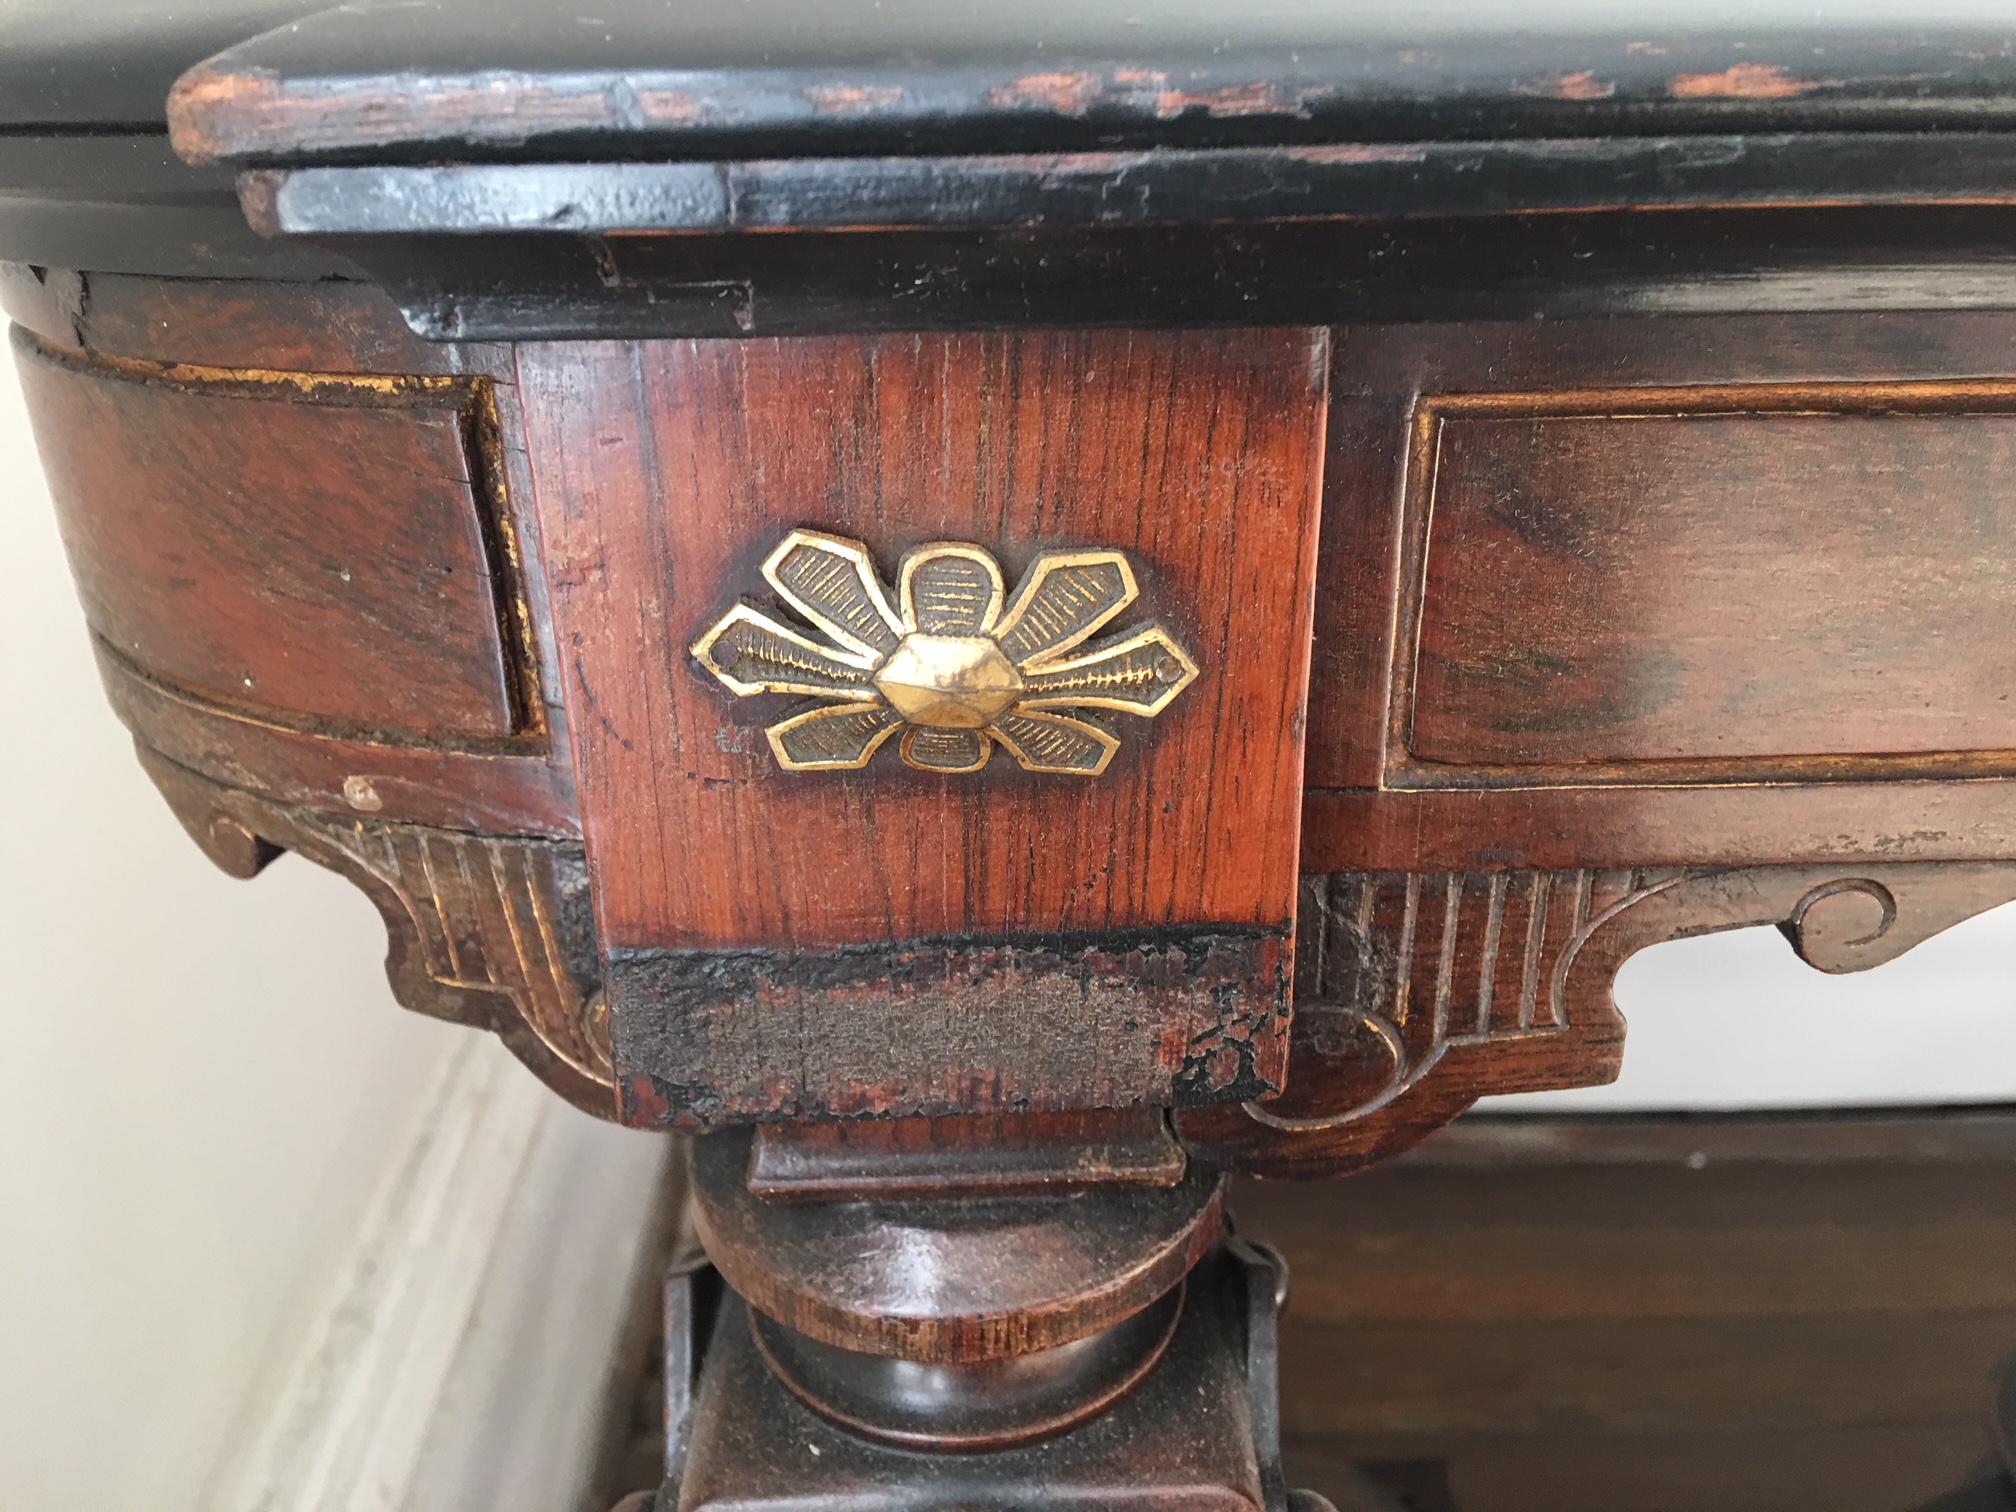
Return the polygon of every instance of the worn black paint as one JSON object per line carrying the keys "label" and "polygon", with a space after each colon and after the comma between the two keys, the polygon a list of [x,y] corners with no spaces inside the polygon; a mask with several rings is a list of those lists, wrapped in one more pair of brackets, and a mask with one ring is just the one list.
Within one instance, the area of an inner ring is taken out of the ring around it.
{"label": "worn black paint", "polygon": [[1932,27],[1903,5],[1887,27],[1825,33],[1781,26],[1712,32],[1673,26],[1670,7],[1627,7],[1573,36],[1525,33],[1519,11],[1398,15],[1322,0],[1140,5],[1133,0],[1027,0],[1012,6],[925,0],[836,5],[826,0],[750,0],[719,6],[621,0],[575,8],[461,3],[341,6],[217,56],[199,77],[232,86],[176,115],[184,150],[236,162],[506,160],[1030,151],[1686,132],[1997,127],[2016,124],[2016,69],[2007,35],[1990,27]]}
{"label": "worn black paint", "polygon": [[[605,977],[612,1011],[614,1058],[625,1122],[693,1127],[759,1118],[855,1115],[908,1116],[977,1110],[1007,1113],[1148,1102],[1186,1105],[1263,1097],[1281,1090],[1257,1065],[1255,1040],[1285,1035],[1290,1007],[1286,928],[1209,925],[1145,930],[947,937],[816,949],[610,951]],[[1184,1021],[1208,1025],[1189,1032],[1182,1065],[1151,1071],[1166,1025]],[[1117,1060],[1143,1067],[1143,1079],[1102,1092],[1098,1067]],[[1093,1042],[1105,1035],[1138,1041],[1137,1052],[1117,1059]]]}
{"label": "worn black paint", "polygon": [[1838,133],[1407,144],[1378,147],[1268,147],[1059,155],[777,159],[743,162],[321,167],[253,173],[244,181],[246,204],[256,227],[273,235],[732,233],[757,231],[1056,228],[1437,216],[1694,205],[1763,206],[1844,200],[1874,205],[2016,201],[2016,135]]}

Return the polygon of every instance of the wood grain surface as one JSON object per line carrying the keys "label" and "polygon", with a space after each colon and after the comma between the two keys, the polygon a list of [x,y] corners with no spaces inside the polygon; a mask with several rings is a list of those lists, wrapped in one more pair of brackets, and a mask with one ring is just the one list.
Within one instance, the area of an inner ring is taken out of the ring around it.
{"label": "wood grain surface", "polygon": [[1416,416],[1434,460],[1415,500],[1428,513],[1412,676],[1396,693],[1396,760],[1464,769],[1511,768],[1517,777],[1593,781],[1611,766],[1754,777],[1801,767],[1829,777],[1901,764],[2016,772],[2016,646],[1983,628],[2016,622],[2016,507],[1996,485],[2016,461],[2016,382],[1628,390],[1429,401]]}
{"label": "wood grain surface", "polygon": [[2006,657],[1992,626],[2009,617],[2008,516],[1992,484],[2010,440],[2011,316],[1944,310],[1877,314],[1772,313],[1633,321],[1479,322],[1337,329],[1312,698],[1304,861],[1310,871],[1800,863],[1875,851],[1895,860],[2007,857],[2016,829]]}
{"label": "wood grain surface", "polygon": [[25,389],[88,620],[110,646],[154,677],[216,703],[253,709],[296,725],[403,731],[416,739],[496,741],[537,726],[540,706],[528,698],[504,528],[492,518],[471,433],[479,396],[454,380],[388,377],[296,381],[282,374],[67,357],[16,333]]}
{"label": "wood grain surface", "polygon": [[947,1202],[926,1197],[828,1204],[763,1201],[746,1182],[754,1130],[733,1129],[708,1133],[690,1143],[694,1221],[711,1260],[745,1301],[782,1324],[843,1349],[936,1364],[998,1359],[1066,1345],[1132,1316],[1175,1287],[1210,1247],[1220,1230],[1224,1174],[1193,1163],[1175,1184],[1110,1186],[1072,1200],[1003,1196]]}
{"label": "wood grain surface", "polygon": [[[266,230],[526,230],[524,241],[371,249],[426,347],[355,284],[268,289],[14,269],[2,279],[107,686],[177,814],[214,860],[241,875],[290,847],[356,881],[387,917],[394,993],[417,1009],[497,1031],[562,1096],[643,1125],[829,1119],[809,1138],[727,1130],[696,1140],[700,1227],[726,1280],[766,1314],[826,1343],[922,1362],[986,1363],[1073,1343],[1173,1293],[1219,1228],[1222,1171],[1330,1177],[1397,1154],[1487,1094],[1607,1079],[1623,1048],[1612,979],[1647,944],[1767,924],[1821,970],[1873,966],[2016,892],[2013,517],[1996,488],[2016,457],[2016,346],[1997,214],[1953,214],[1871,246],[1841,196],[2009,201],[2008,133],[1937,133],[1884,111],[1982,107],[1739,59],[1716,67],[1645,52],[1623,97],[1582,68],[1535,74],[1501,123],[1587,122],[1589,141],[1444,133],[1454,79],[1377,117],[1389,131],[1429,110],[1447,139],[1374,144],[1315,99],[1188,99],[1137,143],[1079,140],[1165,98],[1018,70],[969,127],[1009,114],[1058,137],[899,162],[857,157],[877,123],[787,88],[835,151],[733,168],[648,152],[606,165],[438,163],[426,133],[367,131],[395,155],[246,177],[247,207]],[[1641,1158],[1517,1191],[1503,1169],[1450,1164],[1439,1218],[1416,1180],[1351,1194],[1365,1229],[1342,1237],[1304,1193],[1250,1201],[1304,1271],[1287,1340],[1289,1438],[1309,1456],[1385,1460],[1416,1506],[1789,1509],[1802,1462],[1833,1512],[1915,1505],[1954,1488],[1980,1441],[1954,1424],[2010,1347],[2002,1174],[1915,1170],[1872,1207],[1867,1179],[1784,1160],[1732,1190]],[[778,700],[731,698],[688,654],[790,530],[859,537],[885,581],[904,550],[949,537],[993,552],[1013,582],[1046,549],[1119,548],[1141,578],[1138,620],[1167,626],[1201,674],[1092,781],[1020,770],[785,773],[765,740]],[[183,141],[201,154],[355,146],[354,81],[303,113],[281,78],[209,71],[177,96]],[[1245,1386],[1183,1365],[1131,1402],[1176,1401],[1140,1454],[1247,1432]],[[779,1466],[780,1496],[818,1485],[817,1440],[750,1419],[712,1422],[724,1501]],[[1610,130],[1644,107],[1674,126],[1780,121],[1804,135],[1773,158],[1740,138]],[[1497,209],[1671,203],[1680,219],[1606,213],[1539,230],[1476,214],[1483,183]],[[400,105],[467,137],[489,106],[439,77]],[[1424,212],[1407,230],[1222,227],[1220,218]],[[621,338],[498,349],[457,343],[470,333]],[[652,103],[668,140],[696,126],[676,92]],[[1571,1472],[1550,1477],[1534,1439],[1572,1436]],[[1125,220],[1194,222],[1181,234],[1108,236]],[[1013,232],[911,238],[934,218]],[[612,248],[594,228],[690,231]],[[849,234],[714,237],[760,224]],[[1649,1492],[1617,1441],[1650,1453]]]}
{"label": "wood grain surface", "polygon": [[472,832],[579,838],[572,769],[563,749],[557,760],[546,750],[476,751],[391,742],[378,734],[356,736],[288,726],[243,709],[211,703],[151,679],[99,638],[93,648],[110,705],[140,746],[216,781],[284,803]]}
{"label": "wood grain surface", "polygon": [[141,360],[330,374],[449,375],[468,371],[485,350],[422,340],[408,328],[391,298],[377,286],[360,281],[330,280],[303,283],[222,278],[165,278],[0,264],[0,311],[52,345]]}
{"label": "wood grain surface", "polygon": [[[1325,360],[1320,332],[964,336],[526,347],[519,364],[554,611],[621,1046],[683,1052],[638,1099],[725,1112],[1050,1107],[1231,1094],[1241,1079],[1272,1078],[1296,866],[1301,727]],[[1111,768],[1094,780],[1027,773],[1005,758],[964,777],[926,776],[887,759],[859,773],[783,773],[762,736],[790,700],[734,700],[688,658],[687,647],[741,595],[759,592],[763,557],[800,525],[867,541],[885,579],[902,550],[929,540],[969,540],[998,555],[1011,584],[1039,550],[1076,546],[1126,551],[1142,584],[1138,613],[1170,627],[1203,672],[1157,721],[1126,720]],[[1016,951],[1010,968],[1027,991],[1054,977],[1079,1004],[1033,1036],[993,964],[918,968],[939,943]],[[710,952],[745,952],[723,968],[761,985],[725,1006]],[[855,1012],[819,1014],[822,979],[860,989]],[[904,954],[886,967],[829,952],[887,945]],[[944,1018],[877,1019],[935,994]],[[1256,1048],[1217,1066],[1208,1047],[1231,1040]],[[1211,930],[1160,944],[1154,930]],[[973,970],[974,992],[945,994]]]}

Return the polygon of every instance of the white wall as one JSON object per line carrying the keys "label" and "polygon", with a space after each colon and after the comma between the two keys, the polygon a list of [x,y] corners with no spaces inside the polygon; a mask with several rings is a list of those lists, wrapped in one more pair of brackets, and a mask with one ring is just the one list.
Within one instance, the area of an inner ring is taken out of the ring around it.
{"label": "white wall", "polygon": [[[225,1445],[258,1435],[261,1410],[292,1376],[328,1299],[349,1287],[354,1242],[394,1164],[408,1157],[451,1053],[471,1032],[412,1015],[392,1003],[382,969],[386,934],[366,896],[338,877],[290,856],[247,884],[212,869],[138,771],[128,739],[104,703],[35,458],[11,358],[0,354],[0,509],[8,551],[0,570],[0,705],[9,721],[0,749],[0,1507],[9,1512],[177,1512],[198,1507]],[[591,1129],[589,1135],[636,1141],[627,1131]]]}
{"label": "white wall", "polygon": [[[383,933],[372,906],[346,882],[290,857],[249,885],[212,871],[149,788],[101,697],[9,364],[0,361],[0,500],[9,552],[0,574],[0,703],[11,720],[0,758],[0,1282],[0,1509],[170,1512],[195,1507],[217,1454],[300,1359],[317,1307],[343,1283],[353,1240],[391,1163],[407,1150],[444,1059],[464,1032],[398,1010],[382,979]],[[1604,1092],[1560,1095],[1570,1105],[1657,1106],[2016,1099],[2016,912],[2004,909],[1865,977],[1827,979],[1801,965],[1771,931],[1689,941],[1651,950],[1627,967],[1619,993],[1633,1024],[1626,1079]]]}
{"label": "white wall", "polygon": [[1948,930],[1890,964],[1847,976],[1825,976],[1802,963],[1775,929],[1755,929],[1662,944],[1633,957],[1621,971],[1615,996],[1629,1023],[1624,1075],[1610,1087],[1497,1100],[1497,1110],[1771,1107],[2016,1101],[2016,905],[2008,905]]}

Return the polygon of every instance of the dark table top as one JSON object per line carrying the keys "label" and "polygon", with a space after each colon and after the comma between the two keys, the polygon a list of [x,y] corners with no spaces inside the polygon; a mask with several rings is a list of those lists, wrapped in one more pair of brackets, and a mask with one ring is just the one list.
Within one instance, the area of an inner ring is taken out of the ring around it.
{"label": "dark table top", "polygon": [[[1828,27],[1813,23],[1811,0],[1707,0],[1675,23],[1670,5],[1571,0],[1481,4],[1472,0],[693,0],[305,0],[0,0],[0,257],[30,263],[154,271],[325,270],[332,252],[304,252],[309,239],[468,234],[575,236],[632,230],[696,234],[1230,223],[1588,209],[1882,204],[2000,206],[2016,200],[2016,16],[2007,0],[1841,0]],[[248,182],[255,238],[237,207],[235,170],[272,167],[292,173]]]}
{"label": "dark table top", "polygon": [[0,18],[0,129],[158,126],[174,77],[196,67],[171,115],[183,154],[236,161],[501,159],[686,155],[721,157],[860,151],[919,153],[1744,130],[1979,128],[2016,121],[2016,18],[2000,0],[1842,7],[1843,25],[1815,28],[1811,5],[1773,0],[1691,6],[1677,30],[1671,6],[1566,0],[1530,5],[1424,0],[1357,5],[1327,0],[641,0],[370,0],[334,7],[292,0],[204,0],[161,7],[142,0],[17,0]]}
{"label": "dark table top", "polygon": [[177,76],[207,57],[278,25],[326,8],[327,0],[194,0],[194,4],[155,0],[0,0],[0,129],[14,133],[128,127],[136,131],[165,131],[165,100]]}

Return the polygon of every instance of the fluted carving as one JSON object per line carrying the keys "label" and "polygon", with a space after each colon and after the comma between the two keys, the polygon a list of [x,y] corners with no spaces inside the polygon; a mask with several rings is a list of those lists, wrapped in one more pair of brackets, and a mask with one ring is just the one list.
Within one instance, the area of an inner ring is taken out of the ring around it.
{"label": "fluted carving", "polygon": [[1266,1102],[1181,1113],[1178,1125],[1191,1148],[1259,1175],[1321,1177],[1355,1169],[1395,1154],[1451,1120],[1482,1095],[1599,1084],[1615,1078],[1626,1028],[1611,996],[1615,975],[1632,953],[1664,940],[1755,925],[1777,925],[1803,959],[1823,971],[1846,972],[1880,965],[1957,922],[2016,897],[2016,863],[1915,863],[1730,869],[1318,875],[1302,879],[1297,994],[1287,1092]]}
{"label": "fluted carving", "polygon": [[[1626,1025],[1613,1000],[1613,982],[1625,959],[1658,942],[1748,926],[1775,925],[1809,965],[1833,973],[1880,966],[1948,927],[2016,897],[2016,862],[1917,863],[1739,868],[1314,874],[1301,881],[1295,1010],[1287,1092],[1266,1102],[1188,1110],[1175,1115],[1185,1144],[1203,1157],[1264,1176],[1325,1177],[1371,1165],[1418,1142],[1485,1095],[1600,1084],[1616,1077]],[[494,1030],[546,1082],[585,1110],[613,1118],[615,1105],[584,859],[578,843],[441,830],[274,804],[190,773],[142,747],[142,761],[189,831],[225,871],[250,877],[286,849],[342,873],[372,896],[389,925],[388,972],[398,1001],[421,1012]]]}
{"label": "fluted carving", "polygon": [[192,837],[222,869],[247,878],[288,849],[346,876],[369,894],[386,921],[389,938],[387,969],[395,998],[409,1009],[495,1032],[547,1084],[584,1110],[613,1119],[615,1108],[606,1026],[603,1020],[585,862],[580,845],[539,838],[480,835],[275,804],[193,774],[141,746],[141,761]]}

